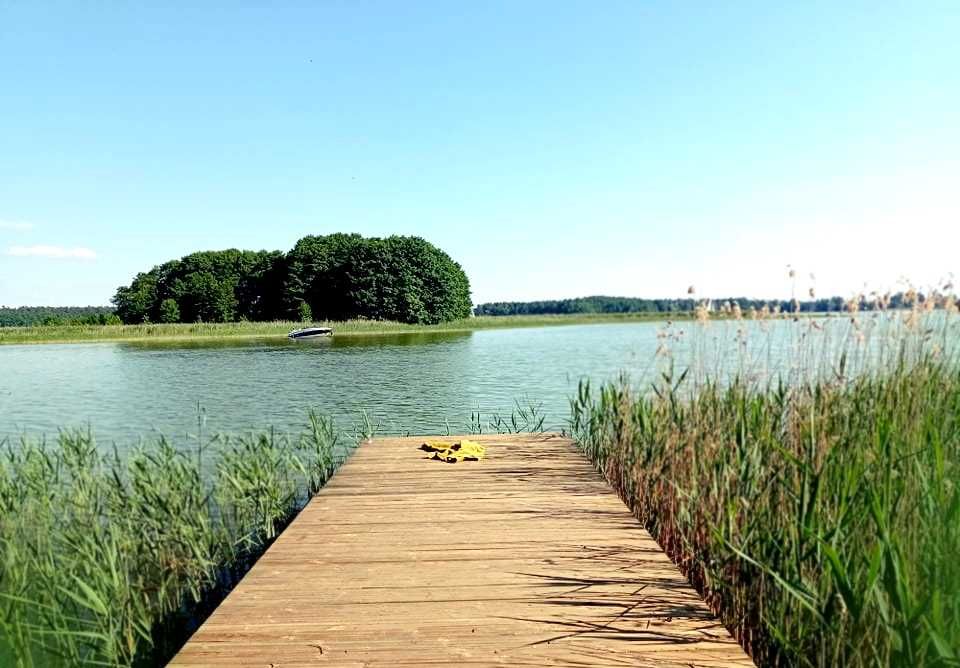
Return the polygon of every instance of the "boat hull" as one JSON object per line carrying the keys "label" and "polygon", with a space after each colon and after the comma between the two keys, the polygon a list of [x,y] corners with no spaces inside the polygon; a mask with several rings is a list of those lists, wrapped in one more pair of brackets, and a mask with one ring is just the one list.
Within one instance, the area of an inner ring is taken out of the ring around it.
{"label": "boat hull", "polygon": [[325,328],[309,328],[311,329],[296,330],[288,334],[288,338],[295,340],[307,340],[332,337],[333,332],[331,329]]}

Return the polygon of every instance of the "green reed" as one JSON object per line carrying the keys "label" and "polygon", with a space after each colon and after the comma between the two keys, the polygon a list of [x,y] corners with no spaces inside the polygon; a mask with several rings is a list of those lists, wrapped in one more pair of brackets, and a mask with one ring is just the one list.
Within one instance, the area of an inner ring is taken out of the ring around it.
{"label": "green reed", "polygon": [[855,318],[847,342],[828,355],[814,349],[805,351],[811,372],[760,381],[747,379],[737,364],[731,377],[676,375],[669,364],[651,392],[640,392],[624,379],[597,389],[584,382],[572,404],[571,429],[577,441],[760,665],[835,666],[960,666],[960,364],[950,350],[957,336],[951,316],[884,314],[889,326],[877,328],[878,344],[871,348]]}
{"label": "green reed", "polygon": [[6,444],[0,457],[0,665],[31,666],[66,665],[152,665],[171,657],[191,626],[218,601],[310,497],[325,484],[343,458],[332,420],[310,412],[304,432],[296,437],[269,432],[234,438],[215,437],[196,453],[184,453],[163,439],[140,447],[127,457],[99,451],[90,432],[62,431],[53,443],[28,441]]}
{"label": "green reed", "polygon": [[[547,417],[543,409],[543,403],[525,396],[514,400],[514,405],[509,414],[495,411],[490,414],[485,425],[484,424],[481,411],[472,412],[470,421],[465,427],[466,433],[473,434],[491,433],[496,434],[541,433],[546,431],[545,424]],[[447,431],[449,435],[450,428],[448,423]]]}

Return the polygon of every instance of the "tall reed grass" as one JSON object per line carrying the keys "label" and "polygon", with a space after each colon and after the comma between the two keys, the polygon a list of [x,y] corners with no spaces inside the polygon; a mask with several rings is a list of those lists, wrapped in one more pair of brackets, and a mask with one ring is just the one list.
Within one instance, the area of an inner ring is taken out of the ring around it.
{"label": "tall reed grass", "polygon": [[[816,348],[831,340],[822,332],[828,323],[812,321],[777,324],[797,328],[791,340],[793,364],[786,373],[763,376],[765,342],[757,323],[723,324],[737,329],[733,342],[715,344],[717,326],[704,321],[683,336],[665,332],[660,379],[648,390],[631,386],[626,377],[597,389],[584,382],[572,402],[571,431],[579,444],[760,665],[833,666],[960,666],[960,364],[955,353],[957,334],[952,300],[944,310],[917,308],[905,313],[851,314],[829,352]],[[721,360],[704,350],[717,344]],[[668,348],[683,349],[682,360]]]}
{"label": "tall reed grass", "polygon": [[157,665],[172,655],[201,616],[215,605],[312,494],[325,484],[345,454],[331,420],[311,412],[305,429],[298,437],[268,432],[233,438],[198,439],[201,447],[186,454],[162,438],[124,457],[99,450],[89,431],[62,431],[54,442],[7,442],[0,457],[0,666]]}

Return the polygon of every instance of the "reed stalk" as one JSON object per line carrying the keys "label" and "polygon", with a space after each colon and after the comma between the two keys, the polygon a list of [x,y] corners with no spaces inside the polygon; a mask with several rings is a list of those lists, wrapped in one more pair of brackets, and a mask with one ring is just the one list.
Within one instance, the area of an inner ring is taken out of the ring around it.
{"label": "reed stalk", "polygon": [[90,431],[65,430],[51,443],[28,440],[5,444],[0,453],[0,665],[24,667],[60,665],[154,665],[170,658],[195,625],[225,594],[310,497],[326,483],[345,455],[331,420],[310,411],[305,430],[297,437],[271,431],[234,438],[214,437],[195,453],[181,451],[163,438],[138,448],[127,457],[99,450]]}
{"label": "reed stalk", "polygon": [[795,357],[803,362],[786,373],[763,377],[747,373],[755,365],[727,359],[728,376],[681,365],[671,357],[650,391],[631,386],[626,378],[595,388],[584,382],[572,402],[571,430],[577,442],[760,665],[823,666],[947,666],[960,664],[960,431],[960,365],[954,352],[957,335],[953,315],[922,314],[911,323],[901,314],[883,314],[872,329],[856,316],[829,355],[800,341],[814,323],[798,323]]}

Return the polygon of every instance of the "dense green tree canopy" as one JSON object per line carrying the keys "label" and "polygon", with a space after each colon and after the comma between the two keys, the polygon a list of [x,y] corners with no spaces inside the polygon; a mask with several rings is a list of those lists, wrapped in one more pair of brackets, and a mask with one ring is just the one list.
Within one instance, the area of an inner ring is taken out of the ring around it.
{"label": "dense green tree canopy", "polygon": [[180,322],[181,314],[178,303],[173,298],[167,298],[162,301],[160,305],[160,322],[165,323],[176,323]]}
{"label": "dense green tree canopy", "polygon": [[282,262],[283,254],[275,251],[244,251],[230,249],[222,251],[197,252],[165,263],[145,273],[138,274],[129,286],[119,287],[113,299],[119,317],[126,323],[171,321],[174,311],[170,302],[176,305],[179,321],[227,322],[243,318],[254,320],[272,319],[279,315],[279,277],[283,272],[276,266]]}
{"label": "dense green tree canopy", "polygon": [[301,303],[308,304],[315,319],[340,320],[356,317],[393,320],[412,323],[436,323],[469,316],[471,307],[469,282],[461,267],[442,251],[421,238],[396,236],[366,239],[357,235],[336,234],[325,236],[311,236],[301,239],[287,257],[288,263],[285,299],[289,312],[293,315]]}
{"label": "dense green tree canopy", "polygon": [[0,327],[48,325],[86,325],[111,324],[118,321],[112,309],[104,306],[64,307],[35,307],[31,306],[11,307],[0,306]]}
{"label": "dense green tree canopy", "polygon": [[417,323],[436,323],[471,315],[470,284],[462,268],[445,253],[420,237],[364,238],[358,234],[336,234],[302,238],[289,253],[234,250],[197,252],[138,274],[128,286],[119,287],[113,299],[119,316],[126,323],[184,321],[226,322],[240,319],[255,320],[292,319],[344,320],[359,317]]}

